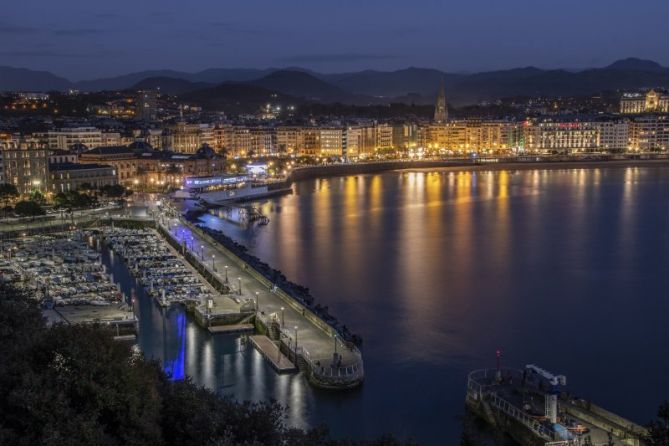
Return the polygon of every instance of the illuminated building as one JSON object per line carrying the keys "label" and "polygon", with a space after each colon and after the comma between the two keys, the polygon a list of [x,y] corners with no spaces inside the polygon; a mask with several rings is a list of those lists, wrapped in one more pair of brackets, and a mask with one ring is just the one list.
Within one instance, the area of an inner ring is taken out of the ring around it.
{"label": "illuminated building", "polygon": [[154,90],[141,90],[137,92],[135,99],[135,105],[136,109],[135,116],[139,119],[146,121],[152,121],[156,119],[158,106],[158,91]]}
{"label": "illuminated building", "polygon": [[630,140],[629,147],[631,150],[643,152],[658,151],[665,151],[669,149],[669,122],[667,115],[659,116],[655,115],[641,117],[635,118],[630,124]]}
{"label": "illuminated building", "polygon": [[194,153],[201,146],[201,130],[199,124],[191,124],[181,121],[165,131],[163,135],[163,147],[166,147],[177,152],[188,153]]}
{"label": "illuminated building", "polygon": [[611,152],[622,152],[627,151],[630,143],[630,125],[629,121],[625,120],[616,121],[612,120],[606,121],[598,121],[594,123],[598,131],[598,137],[597,146],[600,151]]}
{"label": "illuminated building", "polygon": [[38,133],[34,136],[41,138],[45,143],[47,148],[52,149],[60,149],[67,150],[77,144],[82,144],[89,148],[99,147],[103,145],[102,132],[98,129],[94,127],[74,127],[72,128],[62,128],[57,130],[49,131],[45,133]]}
{"label": "illuminated building", "polygon": [[439,123],[445,123],[448,119],[448,113],[445,94],[445,89],[444,82],[442,79],[435,106],[434,117],[434,122]]}
{"label": "illuminated building", "polygon": [[186,175],[191,176],[217,175],[225,172],[225,159],[217,155],[209,146],[203,146],[192,154],[187,154],[168,151],[155,151],[147,143],[138,142],[129,146],[111,147],[100,147],[81,154],[79,158],[79,163],[105,164],[114,167],[119,183],[132,186],[136,185],[161,186],[178,184]]}
{"label": "illuminated building", "polygon": [[319,128],[320,146],[319,155],[325,157],[342,157],[346,155],[345,150],[346,145],[345,142],[345,132],[344,128],[338,127],[325,127]]}
{"label": "illuminated building", "polygon": [[419,134],[422,133],[422,129],[416,123],[392,123],[392,143],[394,147],[400,150],[407,150],[418,145],[419,138]]}
{"label": "illuminated building", "polygon": [[71,191],[75,191],[85,184],[98,188],[105,186],[117,185],[117,176],[114,168],[108,165],[68,163],[49,164],[49,177],[48,188],[50,192],[57,193]]}
{"label": "illuminated building", "polygon": [[276,128],[276,144],[279,153],[284,153],[291,154],[298,153],[304,146],[304,137],[305,131],[302,127],[296,126],[283,126]]}
{"label": "illuminated building", "polygon": [[37,190],[42,192],[46,189],[47,181],[48,162],[49,150],[45,149],[32,149],[28,150],[16,149],[10,149],[1,151],[2,160],[3,178],[5,182],[15,185],[20,194],[28,194],[33,191]]}
{"label": "illuminated building", "polygon": [[394,146],[393,140],[394,132],[393,126],[389,124],[382,123],[375,126],[376,136],[376,148],[379,149],[384,150],[393,148]]}
{"label": "illuminated building", "polygon": [[549,120],[535,121],[529,120],[525,122],[523,129],[523,134],[525,145],[525,150],[538,153],[567,153],[590,152],[598,150],[598,130],[596,125],[592,122],[571,121],[565,122],[557,122]]}
{"label": "illuminated building", "polygon": [[650,90],[644,95],[638,93],[624,94],[620,101],[620,113],[624,114],[659,113],[669,113],[669,95],[655,90]]}

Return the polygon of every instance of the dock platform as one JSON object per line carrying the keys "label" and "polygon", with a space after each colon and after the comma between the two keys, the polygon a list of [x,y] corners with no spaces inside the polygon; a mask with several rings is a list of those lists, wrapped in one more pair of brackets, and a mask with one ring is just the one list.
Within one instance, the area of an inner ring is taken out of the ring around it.
{"label": "dock platform", "polygon": [[253,324],[235,324],[233,325],[222,325],[212,326],[208,327],[208,331],[212,334],[231,334],[252,333],[256,330]]}
{"label": "dock platform", "polygon": [[279,373],[288,373],[297,371],[297,367],[280,351],[276,344],[271,341],[266,335],[256,335],[254,336],[250,336],[249,339],[257,350],[267,359],[273,368]]}

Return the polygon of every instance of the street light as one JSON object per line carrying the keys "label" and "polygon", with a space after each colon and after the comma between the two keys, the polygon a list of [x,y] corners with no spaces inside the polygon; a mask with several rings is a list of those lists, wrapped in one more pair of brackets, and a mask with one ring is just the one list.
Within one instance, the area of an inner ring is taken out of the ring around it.
{"label": "street light", "polygon": [[334,334],[334,348],[335,358],[337,354],[337,334]]}
{"label": "street light", "polygon": [[239,295],[241,295],[242,294],[242,290],[241,277],[238,277],[238,281]]}
{"label": "street light", "polygon": [[201,245],[201,260],[204,260],[204,245]]}
{"label": "street light", "polygon": [[257,291],[255,292],[256,302],[256,311],[259,311],[259,292]]}
{"label": "street light", "polygon": [[284,322],[284,309],[286,308],[282,307],[281,308],[281,328],[284,328],[285,323]]}
{"label": "street light", "polygon": [[228,277],[228,265],[225,265],[225,280],[226,284],[229,282]]}
{"label": "street light", "polygon": [[214,260],[215,262],[215,254],[212,254],[212,269],[215,273],[216,270]]}
{"label": "street light", "polygon": [[298,344],[297,340],[298,332],[298,326],[296,326],[294,327],[295,339],[295,357],[297,361],[297,350]]}

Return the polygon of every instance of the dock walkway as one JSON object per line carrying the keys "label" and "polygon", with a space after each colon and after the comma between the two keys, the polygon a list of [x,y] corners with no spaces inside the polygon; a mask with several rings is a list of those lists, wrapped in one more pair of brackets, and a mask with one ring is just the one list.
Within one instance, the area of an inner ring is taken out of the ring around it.
{"label": "dock walkway", "polygon": [[297,371],[297,367],[280,351],[276,344],[264,335],[255,335],[248,338],[254,346],[269,362],[274,369],[279,373],[288,373]]}

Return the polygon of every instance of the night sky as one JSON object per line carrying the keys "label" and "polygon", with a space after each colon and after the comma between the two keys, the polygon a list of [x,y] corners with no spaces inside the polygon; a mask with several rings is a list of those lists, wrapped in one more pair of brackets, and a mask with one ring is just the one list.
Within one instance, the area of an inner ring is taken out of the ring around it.
{"label": "night sky", "polygon": [[188,1],[158,0],[4,0],[0,17],[0,65],[49,70],[74,80],[120,74],[138,70],[164,68],[191,71],[212,67],[236,67],[255,68],[299,66],[329,72],[368,69],[394,69],[412,66],[431,67],[452,71],[475,71],[533,65],[544,68],[575,68],[604,66],[617,59],[631,56],[651,59],[669,66],[668,0],[471,0],[467,1],[407,0],[194,0]]}

